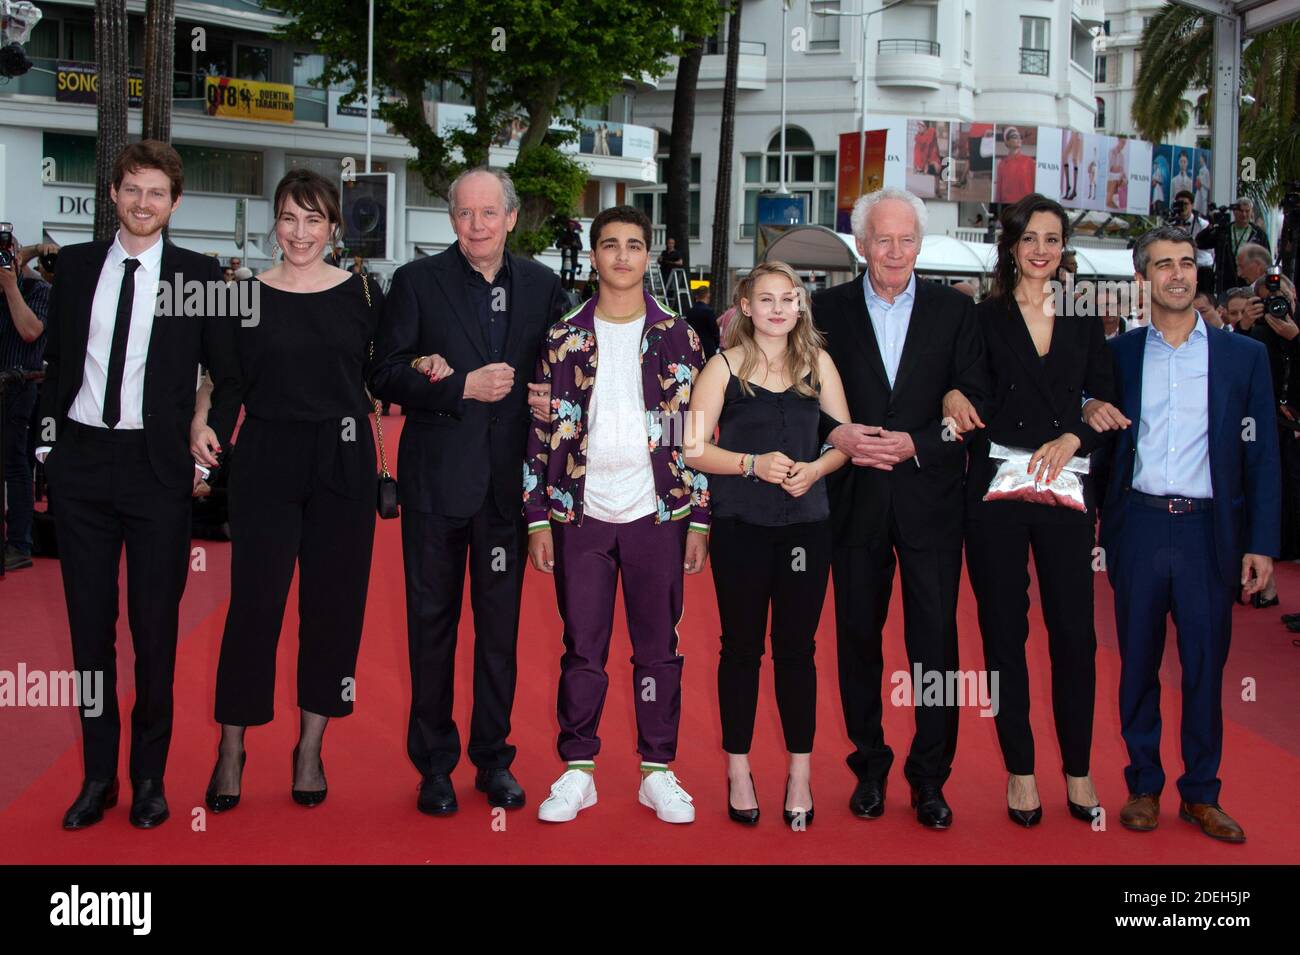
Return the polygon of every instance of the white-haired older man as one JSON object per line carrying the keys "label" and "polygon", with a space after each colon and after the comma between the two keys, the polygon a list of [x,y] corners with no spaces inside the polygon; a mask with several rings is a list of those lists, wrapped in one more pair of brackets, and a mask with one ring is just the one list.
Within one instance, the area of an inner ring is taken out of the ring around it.
{"label": "white-haired older man", "polygon": [[[919,198],[904,190],[887,188],[858,199],[851,218],[858,249],[868,262],[865,274],[813,297],[813,314],[844,381],[853,423],[832,428],[828,441],[852,457],[854,465],[828,478],[835,543],[833,559],[840,691],[848,733],[856,749],[847,759],[858,780],[849,807],[859,817],[874,818],[883,812],[886,781],[894,757],[882,732],[882,635],[892,591],[895,563],[901,565],[904,608],[904,637],[911,668],[907,681],[940,679],[946,688],[958,666],[955,610],[961,570],[963,446],[941,419],[942,397],[949,388],[960,388],[979,407],[988,391],[984,349],[971,297],[940,284],[916,278],[914,270],[925,228],[925,207]],[[948,828],[953,816],[941,792],[955,752],[958,716],[953,699],[936,706],[927,699],[915,708],[916,730],[904,769],[919,822],[934,828]]]}
{"label": "white-haired older man", "polygon": [[446,815],[459,808],[449,775],[460,757],[461,738],[452,715],[455,649],[468,559],[475,632],[473,697],[467,754],[478,769],[476,786],[494,807],[519,808],[526,796],[509,769],[516,749],[507,740],[516,681],[516,647],[526,542],[519,487],[529,420],[525,389],[545,332],[566,308],[559,280],[551,270],[506,251],[506,241],[517,220],[519,201],[508,175],[481,167],[461,174],[448,189],[449,213],[458,241],[442,253],[403,265],[394,274],[377,340],[370,389],[380,400],[399,403],[406,416],[400,447],[400,496],[412,691],[407,753],[422,775],[417,808],[430,815]]}

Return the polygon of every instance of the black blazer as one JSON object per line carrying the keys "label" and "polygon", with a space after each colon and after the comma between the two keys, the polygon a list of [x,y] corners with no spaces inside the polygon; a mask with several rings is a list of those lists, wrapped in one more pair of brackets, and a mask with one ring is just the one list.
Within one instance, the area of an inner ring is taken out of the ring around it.
{"label": "black blazer", "polygon": [[[406,417],[399,449],[399,496],[404,507],[449,517],[468,518],[479,511],[490,488],[502,516],[522,515],[522,473],[529,416],[526,391],[545,331],[563,314],[567,303],[557,275],[542,265],[507,253],[509,273],[509,327],[503,360],[515,369],[514,387],[506,397],[492,404],[462,399],[467,374],[490,363],[487,344],[469,300],[463,266],[454,246],[434,256],[413,261],[396,270],[385,301],[385,309],[375,347],[375,361],[370,380],[372,394],[383,400],[400,404]],[[415,357],[437,353],[455,370],[447,379],[432,384],[409,364]]]}
{"label": "black blazer", "polygon": [[[191,485],[195,466],[190,449],[190,426],[194,411],[198,365],[207,366],[214,383],[209,422],[223,448],[228,447],[241,404],[242,388],[235,338],[239,314],[202,316],[155,316],[146,359],[143,400],[144,430],[150,461],[159,480],[171,488]],[[112,241],[105,240],[62,247],[50,301],[45,355],[46,377],[42,387],[41,408],[42,441],[54,448],[67,420],[67,414],[82,385],[94,293]],[[165,241],[160,266],[161,280],[172,283],[222,281],[222,270],[217,259],[187,250]],[[43,441],[45,425],[53,422],[55,441]]]}
{"label": "black blazer", "polygon": [[[1106,347],[1103,325],[1099,318],[1058,316],[1046,360],[1041,360],[1017,303],[1010,296],[983,299],[976,311],[986,350],[990,379],[990,397],[979,410],[986,427],[964,436],[970,451],[967,485],[968,507],[978,507],[996,467],[988,456],[990,441],[1007,447],[1033,450],[1069,431],[1081,441],[1077,455],[1086,456],[1103,447],[1111,435],[1099,433],[1083,422],[1081,412],[1083,394],[1114,403],[1116,392],[1113,357]],[[1065,518],[1085,518],[1081,512],[1032,504],[1035,514],[1046,512]],[[1094,505],[1094,482],[1085,479],[1086,497],[1090,510]]]}
{"label": "black blazer", "polygon": [[987,398],[987,374],[983,345],[971,298],[946,286],[918,278],[913,309],[895,383],[891,390],[865,302],[863,274],[854,280],[819,292],[811,299],[815,323],[826,337],[828,351],[842,377],[853,422],[911,434],[919,463],[904,461],[891,471],[848,465],[827,478],[836,546],[863,546],[889,537],[891,514],[910,543],[920,548],[960,542],[965,446],[946,435],[942,419],[942,397],[956,387],[979,406]]}

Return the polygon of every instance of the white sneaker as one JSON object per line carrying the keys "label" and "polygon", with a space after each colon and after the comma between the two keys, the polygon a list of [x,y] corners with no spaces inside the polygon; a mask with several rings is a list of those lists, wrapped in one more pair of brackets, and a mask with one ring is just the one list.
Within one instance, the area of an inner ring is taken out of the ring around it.
{"label": "white sneaker", "polygon": [[692,797],[682,788],[673,772],[665,770],[652,772],[643,776],[640,786],[638,797],[641,804],[653,809],[660,820],[670,823],[689,823],[694,821],[695,815]]}
{"label": "white sneaker", "polygon": [[538,816],[541,821],[554,822],[566,822],[575,819],[579,811],[595,805],[597,801],[597,794],[594,783],[594,774],[577,769],[565,771],[551,787],[550,794],[539,806]]}

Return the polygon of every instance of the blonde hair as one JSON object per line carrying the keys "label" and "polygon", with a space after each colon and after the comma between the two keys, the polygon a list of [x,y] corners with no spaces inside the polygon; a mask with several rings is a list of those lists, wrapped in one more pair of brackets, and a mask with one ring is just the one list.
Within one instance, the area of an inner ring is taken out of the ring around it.
{"label": "blonde hair", "polygon": [[781,261],[768,261],[758,265],[739,281],[734,298],[735,315],[727,326],[724,348],[740,347],[743,357],[736,373],[741,388],[746,395],[753,395],[753,388],[747,378],[759,367],[762,354],[756,341],[753,317],[742,308],[741,301],[751,299],[758,279],[775,274],[789,281],[798,296],[798,311],[795,324],[788,337],[785,358],[785,370],[796,393],[808,397],[816,397],[820,384],[818,360],[825,343],[823,337],[812,322],[807,291],[792,267]]}

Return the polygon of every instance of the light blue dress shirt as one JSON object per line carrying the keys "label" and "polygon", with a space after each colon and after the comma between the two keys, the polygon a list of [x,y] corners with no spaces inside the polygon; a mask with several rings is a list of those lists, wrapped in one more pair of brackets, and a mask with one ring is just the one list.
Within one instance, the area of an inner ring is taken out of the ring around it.
{"label": "light blue dress shirt", "polygon": [[905,289],[897,295],[892,303],[885,300],[875,293],[868,274],[864,272],[864,293],[865,301],[891,389],[894,385],[902,351],[908,330],[915,298],[916,276],[912,274]]}
{"label": "light blue dress shirt", "polygon": [[1143,361],[1141,407],[1132,484],[1134,490],[1154,496],[1208,499],[1213,495],[1209,457],[1208,338],[1205,324],[1198,312],[1196,323],[1187,340],[1177,348],[1171,347],[1153,323],[1148,330]]}

